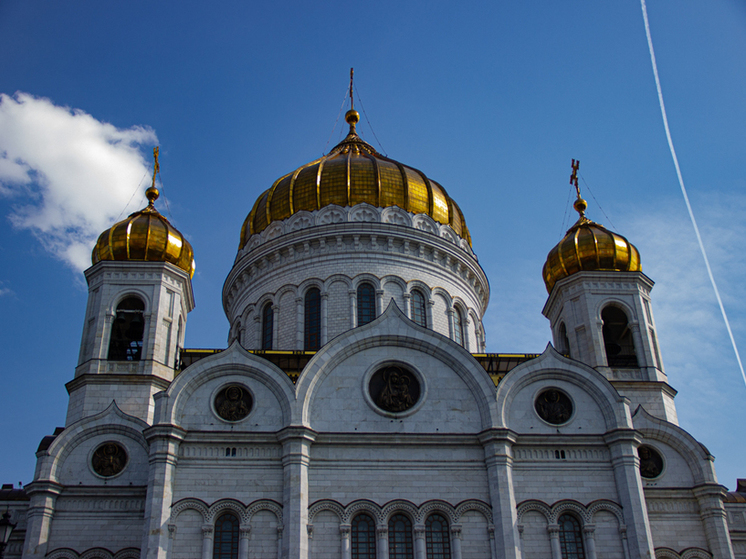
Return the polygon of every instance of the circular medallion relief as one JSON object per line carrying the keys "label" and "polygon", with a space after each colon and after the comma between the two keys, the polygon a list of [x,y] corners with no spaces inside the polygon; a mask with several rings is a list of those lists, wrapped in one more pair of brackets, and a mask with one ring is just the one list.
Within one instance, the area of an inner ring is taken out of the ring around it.
{"label": "circular medallion relief", "polygon": [[225,387],[219,391],[215,397],[214,404],[215,411],[219,417],[227,421],[234,422],[245,418],[251,410],[253,405],[253,399],[248,389],[240,385],[233,384]]}
{"label": "circular medallion relief", "polygon": [[553,425],[558,425],[566,423],[571,418],[573,411],[573,406],[569,397],[562,392],[554,388],[550,388],[543,391],[539,394],[535,402],[535,409],[538,415],[545,421]]}
{"label": "circular medallion relief", "polygon": [[127,453],[123,446],[118,443],[112,441],[101,444],[94,452],[91,459],[91,465],[95,473],[103,477],[112,477],[117,475],[123,471],[127,463],[128,459]]}
{"label": "circular medallion relief", "polygon": [[369,394],[376,406],[385,411],[394,413],[403,412],[414,407],[420,397],[421,389],[419,381],[414,373],[398,365],[388,365],[378,370],[371,376],[369,384]]}
{"label": "circular medallion relief", "polygon": [[663,470],[663,459],[659,452],[647,445],[643,445],[638,448],[638,454],[640,461],[640,473],[643,478],[651,479],[660,476]]}

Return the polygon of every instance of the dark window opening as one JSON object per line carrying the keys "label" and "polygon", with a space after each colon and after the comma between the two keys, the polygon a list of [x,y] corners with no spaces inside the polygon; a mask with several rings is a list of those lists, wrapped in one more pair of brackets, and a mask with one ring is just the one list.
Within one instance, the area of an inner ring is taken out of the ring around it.
{"label": "dark window opening", "polygon": [[564,514],[558,519],[559,529],[559,535],[562,559],[585,559],[581,528],[577,519],[573,516],[569,514]]}
{"label": "dark window opening", "polygon": [[424,295],[418,290],[414,290],[411,294],[410,309],[411,307],[411,320],[422,327],[427,327],[426,312],[426,305]]}
{"label": "dark window opening", "polygon": [[464,341],[463,317],[459,308],[454,306],[454,312],[453,316],[454,324],[454,341],[463,347]]}
{"label": "dark window opening", "polygon": [[238,559],[239,530],[239,520],[233,513],[226,513],[219,517],[215,524],[214,537],[213,559]]}
{"label": "dark window opening", "polygon": [[446,518],[439,514],[432,514],[427,518],[425,527],[426,529],[426,553],[427,559],[451,559],[449,526]]}
{"label": "dark window opening", "polygon": [[272,350],[273,332],[273,320],[274,314],[271,302],[264,305],[262,312],[262,336],[261,349],[266,350]]}
{"label": "dark window opening", "polygon": [[368,283],[361,283],[357,289],[357,308],[358,326],[361,326],[373,321],[376,317],[375,302],[375,291],[372,285]]}
{"label": "dark window opening", "polygon": [[140,361],[142,354],[144,327],[144,304],[138,297],[127,297],[118,305],[112,327],[108,356],[108,360],[127,361]]}
{"label": "dark window opening", "polygon": [[613,306],[604,308],[601,314],[603,325],[602,330],[608,366],[612,367],[627,368],[633,368],[638,367],[632,333],[629,327],[627,316],[621,309]]}
{"label": "dark window opening", "polygon": [[319,288],[311,288],[306,292],[304,310],[305,310],[304,325],[304,349],[307,351],[319,350],[321,343],[320,335],[321,331],[320,293]]}
{"label": "dark window opening", "polygon": [[571,356],[570,349],[569,340],[567,335],[567,331],[566,327],[564,323],[561,323],[559,330],[559,338],[558,342],[560,346],[559,349],[560,353],[567,356]]}
{"label": "dark window opening", "polygon": [[396,514],[389,519],[388,527],[389,549],[389,559],[414,559],[413,548],[412,525],[410,519],[406,516],[402,514]]}
{"label": "dark window opening", "polygon": [[351,551],[352,559],[376,559],[376,529],[374,519],[366,514],[358,514],[353,520],[351,526]]}

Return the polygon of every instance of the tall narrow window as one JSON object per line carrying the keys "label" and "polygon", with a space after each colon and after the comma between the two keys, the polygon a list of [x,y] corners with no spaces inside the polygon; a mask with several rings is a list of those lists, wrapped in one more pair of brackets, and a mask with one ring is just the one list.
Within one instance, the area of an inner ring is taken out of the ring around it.
{"label": "tall narrow window", "polygon": [[376,559],[376,538],[375,523],[372,517],[366,514],[359,514],[352,519],[351,528],[351,552],[352,559]]}
{"label": "tall narrow window", "polygon": [[273,321],[274,313],[272,307],[272,303],[266,303],[262,310],[262,336],[261,349],[266,350],[272,350],[273,326]]}
{"label": "tall narrow window", "polygon": [[454,312],[453,316],[454,324],[454,341],[460,345],[464,346],[464,335],[463,316],[460,309],[458,307],[454,307]]}
{"label": "tall narrow window", "polygon": [[304,310],[305,308],[304,325],[304,349],[308,351],[317,350],[320,348],[321,317],[320,306],[320,290],[317,288],[311,288],[306,292]]}
{"label": "tall narrow window", "polygon": [[375,291],[373,286],[369,283],[361,283],[357,289],[357,304],[358,326],[361,326],[374,320],[376,316],[375,305]]}
{"label": "tall narrow window", "polygon": [[215,524],[214,537],[213,559],[238,559],[239,532],[239,520],[233,513],[225,513],[218,518]]}
{"label": "tall narrow window", "polygon": [[611,367],[628,368],[634,368],[638,366],[633,339],[626,314],[619,308],[612,306],[605,307],[601,314],[603,325],[602,330],[608,365]]}
{"label": "tall narrow window", "polygon": [[410,304],[411,308],[411,320],[420,326],[427,327],[426,310],[425,298],[421,291],[415,289],[411,294]]}
{"label": "tall narrow window", "polygon": [[414,559],[413,548],[412,525],[409,518],[402,514],[396,514],[389,519],[388,527],[389,549],[389,559]]}
{"label": "tall narrow window", "polygon": [[140,361],[142,352],[144,329],[144,304],[138,297],[127,297],[118,305],[112,327],[108,356],[108,360],[131,361]]}
{"label": "tall narrow window", "polygon": [[449,529],[447,519],[439,514],[432,514],[427,518],[425,526],[426,528],[426,555],[428,559],[451,559],[450,546]]}
{"label": "tall narrow window", "polygon": [[570,356],[570,351],[569,340],[567,335],[567,331],[565,323],[561,323],[559,330],[559,338],[558,342],[560,347],[559,348],[560,353],[564,355]]}
{"label": "tall narrow window", "polygon": [[582,537],[581,527],[577,519],[573,516],[569,514],[562,514],[558,520],[559,528],[559,536],[562,558],[565,559],[585,559]]}

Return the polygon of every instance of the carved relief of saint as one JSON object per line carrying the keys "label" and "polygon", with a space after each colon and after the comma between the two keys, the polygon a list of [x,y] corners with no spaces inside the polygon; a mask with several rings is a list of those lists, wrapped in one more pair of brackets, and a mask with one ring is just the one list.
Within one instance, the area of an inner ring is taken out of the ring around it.
{"label": "carved relief of saint", "polygon": [[94,471],[99,475],[105,477],[110,477],[119,474],[124,468],[127,462],[127,454],[123,447],[117,443],[113,442],[107,442],[96,449],[92,458],[92,466]]}
{"label": "carved relief of saint", "polygon": [[541,393],[538,397],[535,403],[535,408],[539,416],[545,421],[554,425],[559,425],[567,422],[572,415],[572,404],[569,398],[561,392],[555,389],[549,389]]}
{"label": "carved relief of saint", "polygon": [[238,421],[246,417],[250,413],[252,402],[251,396],[248,391],[236,385],[232,385],[220,391],[216,397],[215,404],[215,410],[219,416],[227,421]]}

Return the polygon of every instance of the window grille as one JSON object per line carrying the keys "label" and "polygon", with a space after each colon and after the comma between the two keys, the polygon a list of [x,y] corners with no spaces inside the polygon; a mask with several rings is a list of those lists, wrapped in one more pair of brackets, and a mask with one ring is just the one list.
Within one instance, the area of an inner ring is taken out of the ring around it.
{"label": "window grille", "polygon": [[361,326],[370,322],[376,318],[375,303],[375,291],[372,285],[368,283],[361,283],[357,289],[357,304],[358,326]]}
{"label": "window grille", "polygon": [[389,521],[388,526],[389,548],[389,559],[414,559],[413,546],[412,525],[410,519],[402,514],[395,514]]}
{"label": "window grille", "polygon": [[374,520],[368,514],[359,514],[352,520],[351,527],[351,545],[352,559],[376,559],[376,532]]}
{"label": "window grille", "polygon": [[304,310],[305,308],[304,349],[307,351],[319,350],[320,346],[321,317],[320,306],[320,290],[317,288],[311,288],[306,292]]}
{"label": "window grille", "polygon": [[569,514],[564,514],[558,519],[559,529],[559,537],[562,556],[563,559],[585,559],[581,528],[579,522],[575,517]]}
{"label": "window grille", "polygon": [[144,315],[145,305],[138,297],[127,297],[118,305],[112,327],[109,348],[108,359],[118,361],[140,361],[142,352],[144,331]]}
{"label": "window grille", "polygon": [[432,514],[427,518],[425,526],[426,530],[426,554],[428,559],[451,559],[449,526],[446,518],[439,514]]}
{"label": "window grille", "polygon": [[411,294],[410,304],[412,321],[423,327],[427,327],[425,298],[419,290],[414,290]]}
{"label": "window grille", "polygon": [[454,323],[454,341],[463,347],[464,344],[464,340],[463,319],[461,311],[458,307],[454,307],[454,313],[453,317]]}
{"label": "window grille", "polygon": [[262,312],[262,341],[261,348],[264,350],[272,350],[273,326],[273,321],[274,315],[271,302],[264,305]]}
{"label": "window grille", "polygon": [[213,559],[238,559],[239,532],[239,522],[237,517],[231,513],[225,513],[219,517],[215,524],[213,555]]}

